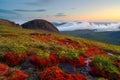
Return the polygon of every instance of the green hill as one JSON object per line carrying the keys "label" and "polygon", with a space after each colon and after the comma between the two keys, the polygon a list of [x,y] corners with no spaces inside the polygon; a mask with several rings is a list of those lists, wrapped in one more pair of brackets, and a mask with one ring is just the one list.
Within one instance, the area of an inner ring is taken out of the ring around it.
{"label": "green hill", "polygon": [[[116,80],[120,78],[120,57],[119,59],[120,51],[120,46],[117,46],[98,42],[86,39],[81,38],[77,38],[60,34],[59,33],[55,33],[44,31],[26,30],[28,29],[17,28],[1,25],[0,26],[0,79],[11,80],[18,80],[18,78],[21,80],[32,80],[90,80],[100,79],[102,78],[103,80],[107,79],[111,79]],[[83,68],[85,68],[85,73],[82,72]],[[82,69],[81,71],[77,69]],[[69,67],[70,68],[65,68],[65,67]],[[91,68],[89,70],[88,66],[89,67]]]}
{"label": "green hill", "polygon": [[89,39],[102,42],[110,44],[119,45],[120,45],[120,31],[115,31],[101,32],[95,32],[92,30],[78,30],[74,31],[66,31],[60,32],[64,34],[73,36],[83,38]]}

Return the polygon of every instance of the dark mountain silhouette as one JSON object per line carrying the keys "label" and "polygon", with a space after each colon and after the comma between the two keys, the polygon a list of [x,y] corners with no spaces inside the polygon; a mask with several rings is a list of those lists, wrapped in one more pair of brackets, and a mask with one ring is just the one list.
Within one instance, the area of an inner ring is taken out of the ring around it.
{"label": "dark mountain silhouette", "polygon": [[51,23],[45,20],[39,19],[34,19],[36,20],[32,20],[25,23],[21,25],[23,28],[30,29],[39,30],[43,30],[53,32],[59,32],[59,30]]}
{"label": "dark mountain silhouette", "polygon": [[2,19],[0,19],[0,25],[8,26],[11,27],[22,28],[20,25],[8,20]]}

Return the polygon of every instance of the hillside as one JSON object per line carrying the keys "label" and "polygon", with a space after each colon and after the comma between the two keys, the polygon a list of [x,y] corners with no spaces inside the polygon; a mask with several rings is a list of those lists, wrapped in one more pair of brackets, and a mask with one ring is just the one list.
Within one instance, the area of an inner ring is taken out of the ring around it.
{"label": "hillside", "polygon": [[60,34],[44,31],[43,30],[39,31],[25,29],[19,28],[21,29],[11,27],[4,25],[0,25],[0,80],[51,80],[119,80],[120,78],[120,46],[117,46],[98,42],[86,39],[81,38],[77,38]]}
{"label": "hillside", "polygon": [[20,25],[8,20],[2,19],[0,19],[0,25],[3,25],[11,27],[22,28]]}
{"label": "hillside", "polygon": [[69,35],[73,36],[78,37],[89,39],[102,42],[116,45],[120,45],[120,31],[114,31],[100,32],[95,32],[92,30],[78,30],[74,31],[62,31],[61,33],[68,35]]}

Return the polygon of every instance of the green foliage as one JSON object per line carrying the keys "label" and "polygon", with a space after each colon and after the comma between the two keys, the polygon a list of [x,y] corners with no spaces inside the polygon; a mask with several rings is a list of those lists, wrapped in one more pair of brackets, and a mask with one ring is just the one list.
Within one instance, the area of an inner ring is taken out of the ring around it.
{"label": "green foliage", "polygon": [[49,54],[50,52],[46,50],[46,51],[39,49],[35,49],[34,52],[37,53],[37,57],[41,58],[42,59],[48,59],[49,58]]}
{"label": "green foliage", "polygon": [[104,69],[109,72],[113,74],[116,73],[116,74],[120,74],[120,72],[116,67],[115,65],[114,67],[114,63],[109,56],[101,55],[99,55],[95,57],[93,61],[94,65],[101,69]]}
{"label": "green foliage", "polygon": [[66,51],[62,50],[64,51],[60,51],[58,55],[59,58],[63,58],[62,57],[70,59],[79,59],[79,55],[78,52],[72,51]]}
{"label": "green foliage", "polygon": [[119,55],[120,55],[120,46],[113,45],[99,42],[86,39],[84,39],[80,38],[79,41],[83,42],[90,45],[94,45],[99,47],[103,49],[104,50],[109,51],[107,52],[112,52],[114,54],[115,53]]}

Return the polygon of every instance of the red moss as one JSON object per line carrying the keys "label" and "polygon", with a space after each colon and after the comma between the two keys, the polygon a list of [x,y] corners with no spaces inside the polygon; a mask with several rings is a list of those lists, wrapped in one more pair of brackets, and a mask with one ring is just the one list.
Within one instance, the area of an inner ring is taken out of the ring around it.
{"label": "red moss", "polygon": [[68,39],[57,39],[57,44],[64,46],[68,46],[76,48],[82,47],[80,46],[82,45],[77,42],[72,41]]}
{"label": "red moss", "polygon": [[58,58],[60,64],[61,63],[68,63],[68,59],[66,58]]}
{"label": "red moss", "polygon": [[52,65],[53,64],[58,64],[59,61],[58,60],[56,56],[56,53],[52,52],[51,54],[50,52],[49,59]]}
{"label": "red moss", "polygon": [[108,78],[112,76],[111,74],[103,69],[100,69],[96,67],[92,67],[90,71],[89,72],[92,76],[99,77],[101,77]]}
{"label": "red moss", "polygon": [[62,71],[59,67],[55,66],[48,68],[43,71],[39,73],[39,76],[41,80],[89,80],[84,76],[76,74],[68,74]]}
{"label": "red moss", "polygon": [[115,66],[120,67],[120,61],[116,61],[114,62]]}
{"label": "red moss", "polygon": [[31,63],[39,67],[47,67],[51,65],[50,61],[49,60],[41,59],[37,58],[39,57],[33,56],[35,57],[31,57],[30,60]]}
{"label": "red moss", "polygon": [[60,58],[56,57],[56,54],[54,53],[52,53],[48,56],[50,57],[46,60],[47,59],[41,59],[35,56],[30,58],[30,62],[35,65],[39,67],[46,67],[56,65],[59,63],[69,63],[73,65],[75,67],[82,67],[86,66],[85,59],[83,56],[80,56],[80,58],[75,60],[73,60],[65,58]]}
{"label": "red moss", "polygon": [[7,65],[1,64],[0,65],[0,75],[2,75],[7,71],[9,67]]}
{"label": "red moss", "polygon": [[94,56],[100,54],[106,54],[106,52],[95,46],[91,46],[87,47],[87,48],[85,56],[90,57],[90,56]]}
{"label": "red moss", "polygon": [[88,80],[85,76],[77,74],[71,74],[70,76],[73,78],[69,80]]}
{"label": "red moss", "polygon": [[23,62],[27,56],[28,55],[24,54],[20,56],[15,53],[9,52],[7,52],[4,57],[6,62],[9,66],[15,66]]}
{"label": "red moss", "polygon": [[23,72],[19,70],[15,70],[15,71],[8,72],[4,75],[4,77],[5,75],[4,80],[19,80],[17,79],[21,80],[24,80],[29,77],[28,75],[23,73]]}
{"label": "red moss", "polygon": [[77,60],[69,60],[69,61],[73,66],[78,67],[82,67],[86,66],[85,59],[84,57],[80,56],[81,57]]}

